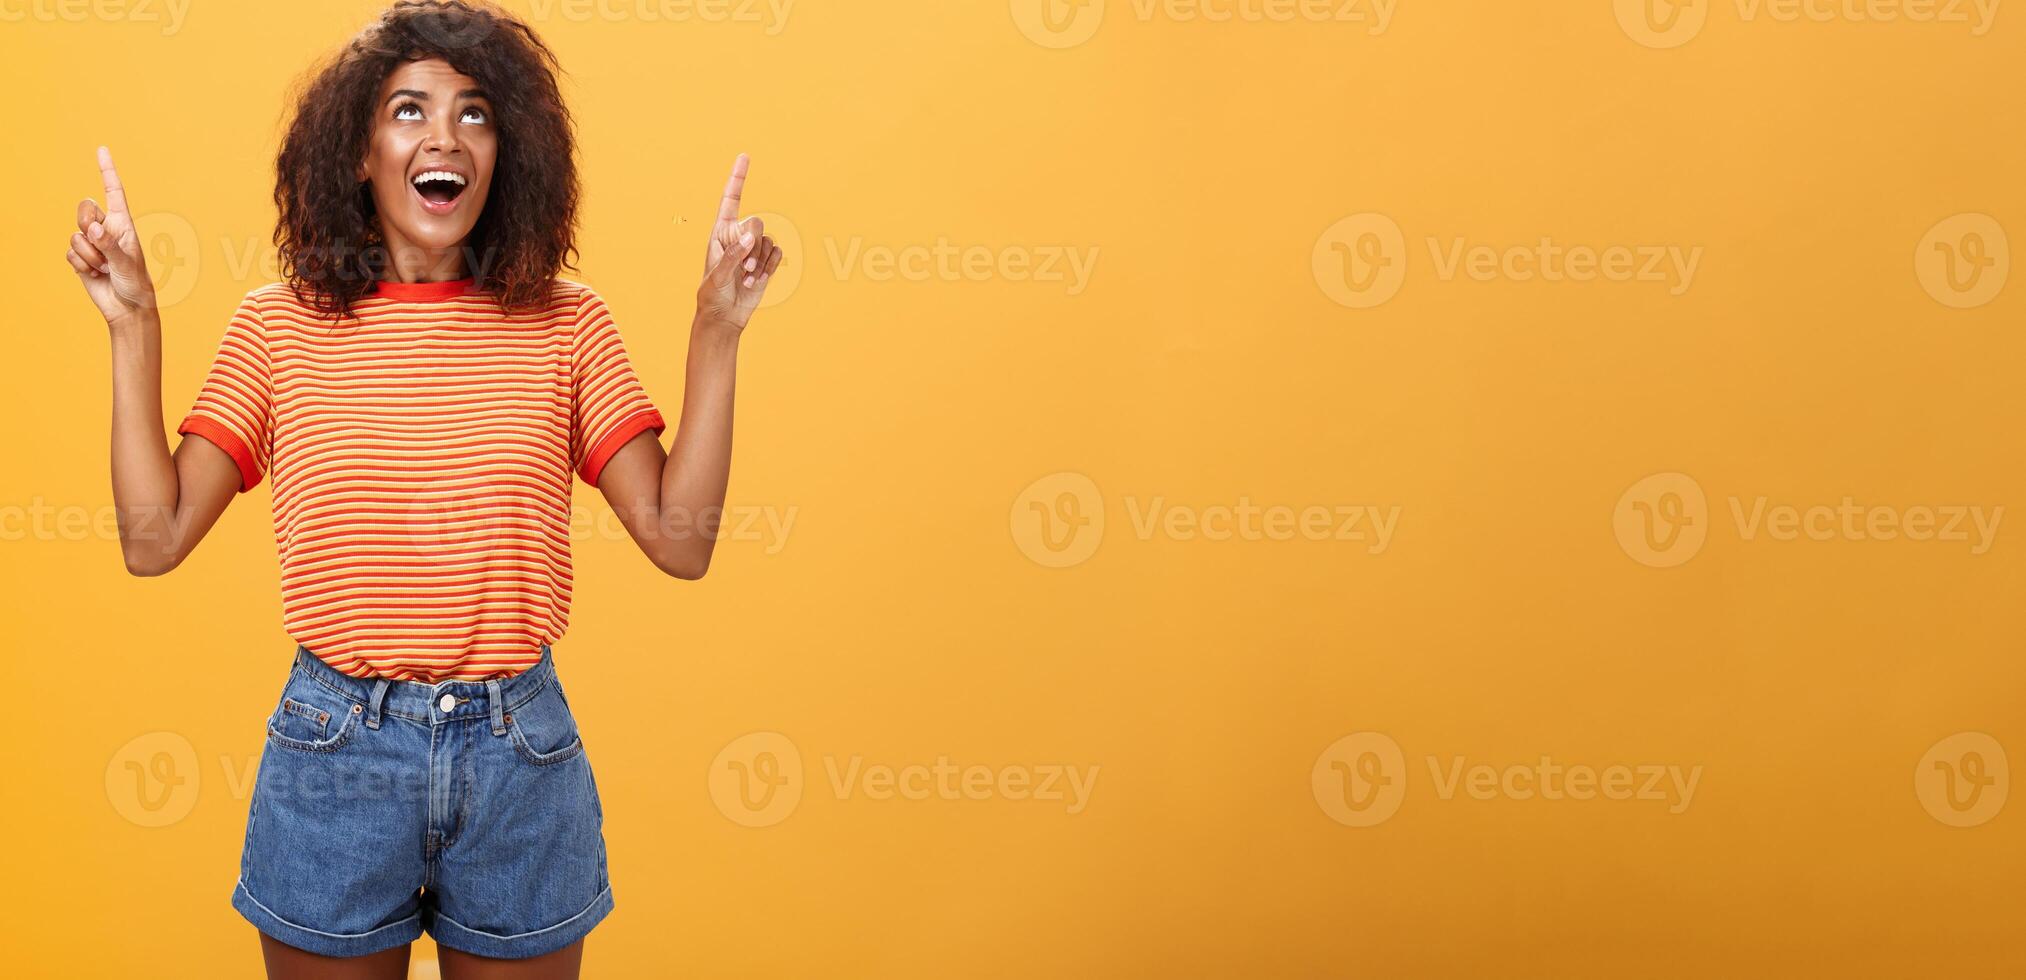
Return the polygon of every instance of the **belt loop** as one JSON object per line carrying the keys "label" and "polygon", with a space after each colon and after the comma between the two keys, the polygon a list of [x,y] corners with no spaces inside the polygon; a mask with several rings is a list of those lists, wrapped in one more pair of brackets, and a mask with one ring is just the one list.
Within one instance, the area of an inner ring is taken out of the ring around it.
{"label": "belt loop", "polygon": [[485,681],[490,708],[493,734],[497,736],[507,734],[504,719],[504,700],[502,695],[500,682],[496,677]]}
{"label": "belt loop", "polygon": [[379,730],[383,700],[390,683],[384,678],[376,678],[369,700],[366,724],[369,729]]}

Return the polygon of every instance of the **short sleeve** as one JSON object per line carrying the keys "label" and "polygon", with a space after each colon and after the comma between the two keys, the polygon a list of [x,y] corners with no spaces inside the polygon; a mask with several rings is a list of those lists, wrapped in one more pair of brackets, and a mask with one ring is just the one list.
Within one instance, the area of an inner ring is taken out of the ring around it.
{"label": "short sleeve", "polygon": [[254,292],[246,294],[226,328],[205,381],[192,408],[175,430],[181,435],[198,435],[222,448],[237,463],[241,476],[240,493],[250,490],[261,481],[270,461],[273,412],[271,361],[265,328]]}
{"label": "short sleeve", "polygon": [[605,464],[621,447],[644,430],[660,434],[665,428],[665,421],[636,376],[616,324],[601,297],[587,288],[580,302],[571,351],[572,412],[571,429],[571,464],[587,484],[596,487]]}

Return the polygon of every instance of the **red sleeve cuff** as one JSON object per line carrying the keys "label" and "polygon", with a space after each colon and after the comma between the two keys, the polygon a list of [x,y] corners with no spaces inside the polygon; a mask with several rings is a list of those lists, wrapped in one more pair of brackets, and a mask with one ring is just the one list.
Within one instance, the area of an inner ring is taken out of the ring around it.
{"label": "red sleeve cuff", "polygon": [[185,419],[176,431],[180,434],[200,436],[212,442],[230,455],[240,471],[241,481],[239,492],[247,492],[259,483],[262,475],[250,450],[240,439],[222,425],[202,416],[192,416]]}
{"label": "red sleeve cuff", "polygon": [[580,469],[580,474],[587,484],[596,487],[605,465],[616,452],[635,436],[644,431],[652,430],[658,433],[665,429],[665,423],[660,413],[655,408],[647,408],[627,417],[612,429],[595,444],[587,455]]}

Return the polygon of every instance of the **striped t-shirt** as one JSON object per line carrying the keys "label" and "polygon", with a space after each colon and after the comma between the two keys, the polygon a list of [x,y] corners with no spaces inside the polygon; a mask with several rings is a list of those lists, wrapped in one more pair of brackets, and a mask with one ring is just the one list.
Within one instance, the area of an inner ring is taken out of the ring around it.
{"label": "striped t-shirt", "polygon": [[232,318],[193,408],[176,430],[215,442],[236,461],[244,494],[270,472],[285,631],[333,667],[351,676],[432,682],[508,676],[537,663],[542,643],[555,643],[566,630],[572,592],[569,523],[573,472],[594,487],[608,458],[637,433],[663,431],[665,422],[634,373],[614,320],[600,296],[583,284],[560,279],[544,309],[508,316],[469,281],[382,284],[337,325],[276,282],[248,292]]}

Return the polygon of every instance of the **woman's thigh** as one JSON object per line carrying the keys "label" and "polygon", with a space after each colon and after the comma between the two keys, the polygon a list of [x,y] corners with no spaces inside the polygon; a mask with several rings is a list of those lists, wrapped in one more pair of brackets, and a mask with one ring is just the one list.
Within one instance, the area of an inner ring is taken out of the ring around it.
{"label": "woman's thigh", "polygon": [[[407,977],[411,946],[403,945],[365,956],[344,958],[325,957],[292,947],[261,933],[263,955],[269,980],[403,980]],[[585,941],[581,940],[564,948],[534,958],[511,960],[481,957],[444,947],[438,947],[439,964],[443,980],[578,980]]]}
{"label": "woman's thigh", "polygon": [[579,975],[585,940],[581,939],[570,945],[543,955],[524,959],[496,959],[477,956],[446,947],[439,947],[439,962],[443,980],[575,980]]}
{"label": "woman's thigh", "polygon": [[338,958],[319,955],[286,944],[260,933],[264,961],[269,980],[402,980],[407,976],[410,946],[405,944],[363,956]]}

